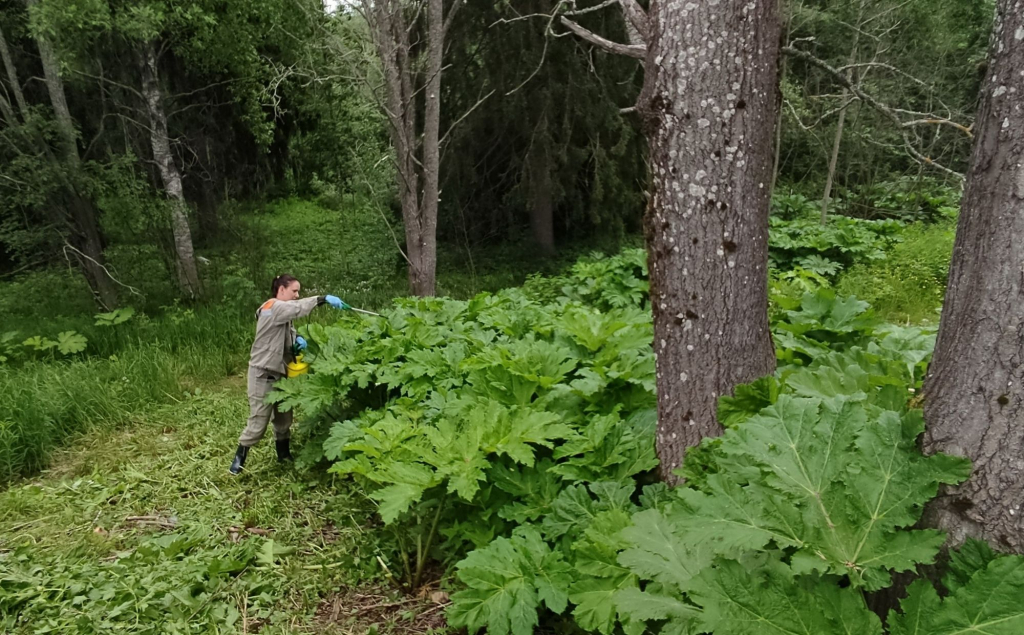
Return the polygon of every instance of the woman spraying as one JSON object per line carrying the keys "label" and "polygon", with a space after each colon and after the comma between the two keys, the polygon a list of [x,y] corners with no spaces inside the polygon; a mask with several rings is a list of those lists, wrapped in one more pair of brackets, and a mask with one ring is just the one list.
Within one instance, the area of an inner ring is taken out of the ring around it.
{"label": "woman spraying", "polygon": [[292,324],[293,320],[309,315],[316,307],[326,303],[338,309],[347,310],[352,308],[336,296],[317,296],[299,299],[301,284],[291,275],[281,275],[273,280],[271,298],[256,311],[257,325],[248,368],[248,398],[250,406],[250,415],[246,426],[239,438],[239,444],[229,470],[235,476],[242,471],[250,449],[265,435],[269,421],[273,419],[277,455],[279,462],[290,459],[290,431],[293,413],[279,410],[276,404],[268,404],[264,401],[278,380],[286,376],[287,365],[295,359],[293,351],[306,349],[306,341],[298,335]]}

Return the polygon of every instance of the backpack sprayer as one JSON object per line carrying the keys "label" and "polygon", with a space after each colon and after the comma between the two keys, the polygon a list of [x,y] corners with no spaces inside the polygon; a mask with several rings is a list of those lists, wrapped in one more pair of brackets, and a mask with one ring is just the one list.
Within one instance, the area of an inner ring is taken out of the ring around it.
{"label": "backpack sprayer", "polygon": [[[309,370],[309,363],[303,362],[303,356],[296,342],[292,347],[292,353],[295,360],[287,364],[287,378],[295,378],[307,374]],[[351,307],[350,310],[359,313],[378,317],[382,317],[379,313]]]}

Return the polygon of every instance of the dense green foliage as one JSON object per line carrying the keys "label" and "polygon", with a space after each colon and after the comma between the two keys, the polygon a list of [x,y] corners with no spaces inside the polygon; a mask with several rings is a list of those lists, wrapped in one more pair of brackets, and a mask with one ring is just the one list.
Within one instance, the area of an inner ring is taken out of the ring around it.
{"label": "dense green foliage", "polygon": [[[823,67],[790,56],[781,68],[781,110],[769,240],[770,317],[779,370],[719,400],[724,434],[688,451],[678,489],[657,482],[654,360],[645,250],[574,260],[579,253],[635,246],[648,180],[642,123],[633,111],[643,78],[638,62],[594,49],[545,15],[554,3],[464,3],[446,36],[441,103],[438,299],[405,300],[405,238],[381,100],[379,64],[363,18],[345,2],[330,14],[315,0],[39,0],[0,3],[0,33],[13,63],[0,69],[0,405],[0,628],[13,632],[293,632],[409,604],[390,591],[349,612],[369,583],[430,597],[434,583],[447,590],[428,612],[470,632],[523,635],[542,629],[633,635],[1007,634],[1024,631],[1024,562],[972,541],[950,554],[940,583],[918,578],[885,616],[869,598],[893,594],[939,556],[944,535],[917,525],[927,501],[971,472],[964,459],[919,452],[921,391],[949,266],[961,183],[935,164],[965,172],[993,0],[794,0],[783,4],[784,42],[840,69],[864,91],[915,121],[902,126],[850,93]],[[271,466],[265,441],[239,480],[222,470],[245,414],[240,385],[256,307],[274,274],[298,275],[305,294],[333,293],[382,317],[318,312],[300,323],[313,373],[284,383],[274,398],[301,414],[299,471]],[[150,51],[204,286],[202,304],[185,299],[177,282],[168,187],[156,165],[142,61]],[[631,37],[616,4],[590,1],[558,5],[593,32],[624,43]],[[90,227],[119,297],[98,311],[95,279],[70,273]],[[558,257],[537,246],[547,211]],[[55,82],[68,102],[69,131],[52,99]],[[421,18],[409,32],[415,57],[425,40]],[[60,81],[44,68],[49,43]]]}
{"label": "dense green foliage", "polygon": [[280,396],[285,404],[336,423],[322,446],[334,472],[355,475],[376,502],[384,522],[395,527],[401,553],[415,556],[403,559],[409,582],[416,585],[427,559],[435,558],[434,538],[443,538],[439,554],[460,554],[468,547],[483,545],[520,523],[546,515],[566,486],[614,482],[631,490],[634,477],[654,468],[653,358],[650,317],[612,287],[601,294],[611,304],[625,299],[625,306],[604,312],[577,302],[540,304],[518,289],[481,295],[467,302],[448,300],[405,301],[384,312],[383,319],[353,319],[334,326],[310,326],[314,375],[287,383]]}
{"label": "dense green foliage", "polygon": [[854,263],[880,260],[884,258],[886,249],[897,241],[902,225],[899,221],[869,221],[846,217],[835,217],[825,226],[815,219],[801,218],[790,220],[772,217],[769,242],[772,266],[786,271],[798,267],[823,276],[834,276]]}
{"label": "dense green foliage", "polygon": [[[934,341],[933,331],[882,324],[865,303],[823,288],[799,297],[774,295],[773,326],[780,371],[721,400],[720,417],[728,432],[690,452],[683,469],[688,486],[671,491],[645,477],[657,465],[653,452],[653,366],[643,251],[583,261],[564,277],[532,279],[523,289],[481,295],[467,302],[435,300],[402,303],[369,322],[363,317],[308,329],[316,345],[313,375],[286,383],[282,403],[313,413],[330,429],[322,447],[333,472],[354,476],[395,536],[395,557],[404,564],[407,584],[417,585],[428,559],[455,566],[463,590],[454,594],[448,622],[498,634],[530,634],[545,612],[570,615],[582,629],[610,634],[619,624],[624,631],[759,633],[770,625],[781,633],[881,632],[881,622],[867,607],[862,593],[889,587],[893,571],[912,571],[917,564],[933,562],[944,539],[940,532],[912,529],[923,507],[941,485],[966,479],[970,467],[959,458],[920,455],[915,441],[924,429],[920,411],[910,405],[921,384]],[[976,593],[987,584],[983,575],[964,593]],[[785,604],[820,607],[792,613]]]}

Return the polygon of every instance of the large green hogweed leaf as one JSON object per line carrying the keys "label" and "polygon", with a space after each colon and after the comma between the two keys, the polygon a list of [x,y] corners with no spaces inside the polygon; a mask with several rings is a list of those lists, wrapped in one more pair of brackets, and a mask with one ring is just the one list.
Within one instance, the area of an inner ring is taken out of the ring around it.
{"label": "large green hogweed leaf", "polygon": [[552,551],[536,529],[530,526],[520,526],[510,538],[497,538],[486,547],[472,552],[458,564],[458,578],[468,588],[452,595],[453,604],[447,614],[449,624],[456,627],[467,627],[472,634],[486,625],[489,635],[531,635],[538,622],[538,610],[542,604],[558,614],[566,609],[568,598],[567,591],[573,579],[572,570],[559,551]]}
{"label": "large green hogweed leaf", "polygon": [[969,581],[948,597],[941,599],[933,587],[926,580],[919,580],[910,586],[907,598],[901,603],[902,613],[891,612],[889,616],[890,635],[965,635],[974,634],[997,635],[1018,635],[1024,632],[1024,556],[1003,556],[990,561],[987,566],[970,577]]}

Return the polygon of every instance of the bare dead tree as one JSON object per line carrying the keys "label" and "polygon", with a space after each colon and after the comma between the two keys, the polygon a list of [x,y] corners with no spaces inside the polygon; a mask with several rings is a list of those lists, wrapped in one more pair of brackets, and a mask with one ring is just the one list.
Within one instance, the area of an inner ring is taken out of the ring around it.
{"label": "bare dead tree", "polygon": [[[924,125],[949,126],[969,136],[972,135],[971,126],[953,121],[947,116],[909,111],[887,104],[884,100],[869,93],[861,83],[848,76],[847,71],[858,66],[857,64],[836,68],[809,52],[796,47],[794,42],[782,48],[782,52],[794,59],[803,61],[827,73],[854,98],[877,111],[899,131],[904,142],[903,147],[905,151],[911,158],[925,166],[933,168],[961,180],[963,175],[934,160],[919,149],[921,143],[912,135],[915,128]],[[885,68],[899,74],[903,72],[888,65],[872,63],[874,67]],[[844,101],[840,108],[845,109],[850,105]],[[907,116],[917,117],[909,120]]]}
{"label": "bare dead tree", "polygon": [[[944,115],[907,111],[887,103],[881,98],[871,95],[856,78],[855,70],[869,68],[884,70],[928,88],[926,83],[893,66],[875,60],[857,63],[854,58],[847,64],[837,69],[797,44],[804,43],[796,39],[780,49],[786,56],[812,65],[828,74],[842,87],[845,95],[852,95],[852,99],[841,99],[841,105],[828,113],[842,115],[854,101],[859,101],[876,110],[899,130],[904,142],[904,149],[911,158],[923,165],[960,179],[963,175],[934,160],[920,149],[924,145],[914,135],[914,128],[925,125],[950,127],[971,136],[971,126],[953,120],[951,114]],[[552,14],[538,14],[532,17],[555,18],[573,34],[610,53],[624,55],[644,61],[648,59],[648,45],[645,39],[633,41],[634,34],[646,32],[648,17],[635,0],[617,0],[613,3],[607,2],[585,9],[575,9],[575,0],[559,0]],[[631,43],[625,44],[611,41],[584,28],[570,19],[570,16],[617,4],[630,28]],[[863,34],[862,25],[846,25],[856,33]],[[887,12],[866,19],[864,23],[882,16]],[[872,34],[865,34],[876,40],[879,36]],[[907,120],[907,115],[917,117]]]}
{"label": "bare dead tree", "polygon": [[[852,101],[848,100],[848,89],[844,88],[841,97],[841,105],[826,178],[820,216],[822,226],[827,223],[828,210],[831,199],[832,188],[841,147],[846,117]],[[849,57],[849,64],[844,68],[848,79],[852,79],[853,67],[857,60],[867,0],[859,0],[858,15],[851,46]]]}
{"label": "bare dead tree", "polygon": [[[361,0],[361,10],[368,24],[383,75],[383,106],[396,156],[396,167],[405,233],[410,291],[417,296],[433,296],[436,288],[436,237],[439,196],[441,134],[440,130],[441,92],[445,39],[460,5],[459,1],[429,0]],[[426,44],[412,39],[422,33]]]}

